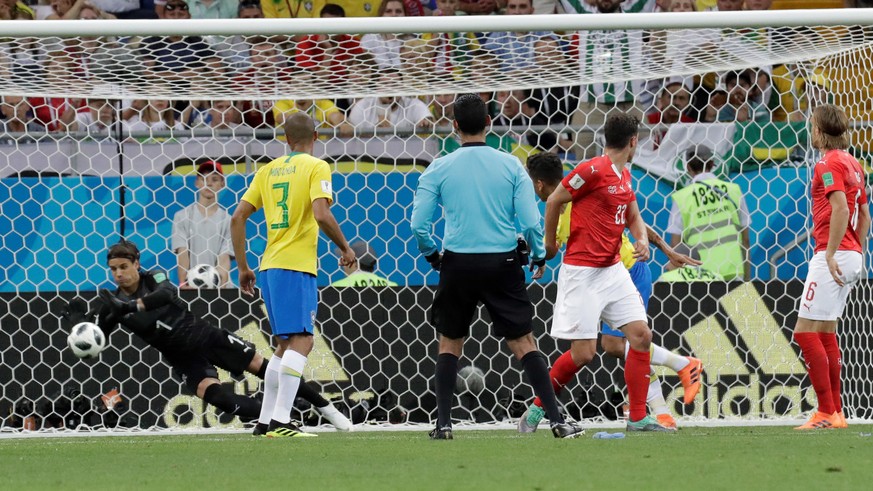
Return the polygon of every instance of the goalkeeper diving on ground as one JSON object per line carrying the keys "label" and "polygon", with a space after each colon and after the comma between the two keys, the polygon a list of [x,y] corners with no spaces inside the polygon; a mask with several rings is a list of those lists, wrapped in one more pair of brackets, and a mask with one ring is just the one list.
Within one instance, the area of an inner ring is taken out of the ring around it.
{"label": "goalkeeper diving on ground", "polygon": [[[109,248],[106,261],[118,288],[113,292],[103,288],[90,311],[85,301],[79,298],[73,299],[60,314],[67,323],[67,329],[81,322],[96,322],[107,338],[120,324],[161,353],[164,359],[187,386],[197,397],[223,411],[239,417],[244,421],[257,420],[262,405],[258,399],[235,393],[219,381],[216,366],[237,375],[248,372],[264,379],[267,363],[252,345],[224,329],[219,329],[192,313],[163,271],[144,271],[139,263],[140,253],[134,242],[123,240]],[[301,384],[299,396],[313,405],[324,418],[339,430],[348,431],[353,428],[349,419],[308,384]]]}

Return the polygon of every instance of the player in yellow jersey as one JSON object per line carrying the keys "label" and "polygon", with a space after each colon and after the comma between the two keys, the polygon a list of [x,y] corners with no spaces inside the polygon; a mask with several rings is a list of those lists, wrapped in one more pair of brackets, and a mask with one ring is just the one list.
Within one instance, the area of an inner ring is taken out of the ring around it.
{"label": "player in yellow jersey", "polygon": [[259,169],[235,211],[231,221],[231,235],[238,266],[240,287],[244,294],[253,295],[256,277],[246,260],[246,223],[254,212],[263,207],[267,231],[267,243],[260,266],[261,291],[277,347],[268,364],[264,385],[264,397],[256,433],[268,425],[266,436],[272,437],[315,436],[301,431],[290,421],[290,411],[298,389],[307,358],[313,346],[313,326],[317,308],[318,294],[316,286],[318,232],[320,228],[341,250],[340,265],[349,266],[356,262],[355,253],[350,247],[329,208],[332,201],[332,185],[330,168],[326,162],[310,155],[317,136],[313,120],[304,113],[296,113],[285,119],[284,132],[291,152]]}
{"label": "player in yellow jersey", "polygon": [[[697,358],[679,356],[651,342],[651,365],[667,366],[677,372],[685,390],[684,399],[685,404],[692,403],[700,387],[702,364]],[[527,166],[538,197],[545,202],[564,176],[562,162],[554,153],[542,153],[528,157]],[[652,293],[652,277],[648,264],[634,260],[634,248],[627,236],[623,234],[620,255],[623,264],[628,270],[646,308]],[[564,386],[587,362],[578,363],[569,350],[560,356],[551,369],[550,377],[557,394]],[[662,426],[675,429],[677,424],[670,413],[664,400],[660,382],[653,372],[650,380],[647,401]],[[628,345],[622,332],[603,323],[601,331],[601,345],[606,353],[624,360]],[[666,254],[671,263],[678,266],[697,265],[701,263],[673,250],[651,227],[647,226],[648,240]],[[533,432],[545,414],[536,398],[517,424],[520,432]],[[566,206],[559,219],[557,238],[559,246],[567,242],[570,231],[570,207]]]}

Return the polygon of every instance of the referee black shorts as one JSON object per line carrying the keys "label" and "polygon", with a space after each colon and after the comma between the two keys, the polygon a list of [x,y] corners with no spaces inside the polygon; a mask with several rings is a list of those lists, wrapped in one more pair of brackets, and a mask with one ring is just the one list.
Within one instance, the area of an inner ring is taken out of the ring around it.
{"label": "referee black shorts", "polygon": [[517,252],[513,251],[505,253],[479,254],[463,254],[447,251],[443,254],[439,283],[431,312],[432,322],[440,334],[452,339],[469,336],[470,327],[480,301],[486,306],[493,323],[494,335],[510,339],[518,338],[532,332],[533,307],[527,292],[524,272],[521,266]]}

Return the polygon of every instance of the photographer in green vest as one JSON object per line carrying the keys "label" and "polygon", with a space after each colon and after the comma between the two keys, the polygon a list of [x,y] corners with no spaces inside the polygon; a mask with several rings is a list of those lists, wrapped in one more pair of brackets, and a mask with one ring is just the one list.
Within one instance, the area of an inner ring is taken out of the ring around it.
{"label": "photographer in green vest", "polygon": [[686,167],[692,182],[684,188],[673,193],[671,197],[673,202],[667,231],[671,236],[671,245],[675,247],[682,243],[699,256],[704,268],[721,276],[727,281],[750,279],[749,246],[749,213],[739,185],[721,180],[712,173],[714,162],[712,150],[703,146],[698,146],[686,152]]}
{"label": "photographer in green vest", "polygon": [[342,267],[347,278],[333,282],[330,286],[337,287],[373,287],[398,286],[397,283],[393,282],[374,273],[377,262],[377,259],[372,249],[364,242],[359,241],[350,245],[351,249],[355,252],[358,261],[354,264]]}

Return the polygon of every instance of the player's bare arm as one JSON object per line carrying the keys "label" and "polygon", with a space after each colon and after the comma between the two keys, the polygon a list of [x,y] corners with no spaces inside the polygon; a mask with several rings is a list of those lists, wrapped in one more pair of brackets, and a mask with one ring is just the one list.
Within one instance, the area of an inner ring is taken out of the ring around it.
{"label": "player's bare arm", "polygon": [[325,198],[318,198],[312,202],[313,215],[319,227],[331,240],[334,244],[338,246],[341,252],[340,264],[343,266],[352,266],[356,261],[355,253],[350,247],[335,218],[330,210],[330,201]]}
{"label": "player's bare arm", "polygon": [[544,230],[545,236],[546,260],[552,259],[557,253],[559,249],[557,242],[557,230],[559,218],[564,206],[571,201],[572,198],[569,192],[563,185],[559,185],[549,197],[546,203],[545,224]]}
{"label": "player's bare arm", "polygon": [[859,206],[859,210],[857,230],[862,252],[867,250],[867,240],[869,235],[871,222],[871,218],[869,210],[869,206],[866,203]]}
{"label": "player's bare arm", "polygon": [[633,201],[628,205],[627,216],[627,226],[635,240],[634,247],[634,259],[641,261],[647,261],[650,255],[648,234],[646,225],[640,214],[638,203]]}
{"label": "player's bare arm", "polygon": [[175,251],[177,259],[177,272],[180,284],[180,288],[186,289],[193,288],[187,284],[187,273],[191,266],[189,252],[186,246],[185,248],[179,248]]}
{"label": "player's bare arm", "polygon": [[650,226],[646,224],[647,237],[650,243],[662,251],[667,257],[671,265],[677,268],[688,266],[698,266],[702,265],[702,262],[694,259],[687,255],[678,253]]}
{"label": "player's bare arm", "polygon": [[100,290],[99,295],[105,307],[113,317],[120,318],[129,313],[149,311],[160,308],[171,303],[178,296],[175,286],[167,280],[163,280],[155,290],[139,298],[132,300],[124,301],[120,299],[108,289],[104,289]]}
{"label": "player's bare arm", "polygon": [[219,274],[220,280],[220,286],[224,286],[228,284],[229,278],[229,273],[231,268],[230,264],[231,262],[229,254],[222,254],[218,256],[217,266],[217,270]]}
{"label": "player's bare arm", "polygon": [[826,259],[829,270],[836,283],[840,286],[844,285],[842,277],[843,274],[835,257],[835,254],[846,233],[849,222],[849,209],[845,193],[842,191],[834,191],[829,194],[828,199],[831,206],[830,225],[828,243],[826,254]]}
{"label": "player's bare arm", "polygon": [[256,279],[255,273],[249,266],[247,262],[246,249],[246,223],[249,218],[256,210],[254,206],[246,201],[241,201],[235,210],[231,219],[231,240],[238,267],[240,288],[243,293],[250,296],[254,295],[254,287]]}

